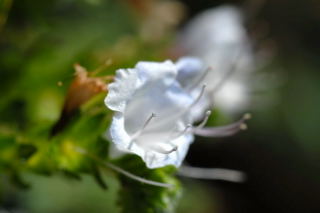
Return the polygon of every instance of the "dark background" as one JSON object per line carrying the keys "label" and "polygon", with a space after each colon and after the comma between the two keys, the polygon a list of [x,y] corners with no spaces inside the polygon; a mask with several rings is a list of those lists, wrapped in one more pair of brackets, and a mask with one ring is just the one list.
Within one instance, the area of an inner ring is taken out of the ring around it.
{"label": "dark background", "polygon": [[236,184],[219,181],[210,182],[210,187],[217,187],[222,194],[224,202],[224,212],[320,212],[320,199],[319,136],[320,107],[319,103],[320,95],[315,90],[319,91],[320,85],[319,65],[320,25],[320,3],[316,1],[280,1],[272,0],[268,1],[184,1],[189,7],[190,14],[194,14],[206,8],[226,3],[235,3],[249,11],[253,4],[261,3],[260,8],[252,18],[247,26],[250,32],[262,24],[266,27],[263,38],[272,40],[276,50],[273,67],[282,67],[281,71],[286,77],[281,87],[274,92],[280,95],[279,103],[260,111],[252,108],[253,119],[249,123],[249,130],[231,138],[226,138],[208,143],[199,138],[199,143],[192,145],[190,154],[186,160],[193,165],[208,167],[230,168],[245,171],[248,176],[248,181],[244,184]]}

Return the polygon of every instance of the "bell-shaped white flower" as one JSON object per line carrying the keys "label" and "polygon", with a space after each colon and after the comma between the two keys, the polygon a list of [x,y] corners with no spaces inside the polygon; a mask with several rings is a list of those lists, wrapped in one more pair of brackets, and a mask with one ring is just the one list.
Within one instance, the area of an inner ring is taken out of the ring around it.
{"label": "bell-shaped white flower", "polygon": [[[114,83],[109,84],[109,92],[105,100],[106,106],[115,112],[109,131],[109,136],[111,140],[120,151],[132,153],[139,155],[146,163],[147,167],[152,168],[162,167],[168,165],[180,166],[194,138],[194,134],[211,137],[231,135],[245,127],[243,123],[246,117],[233,124],[223,127],[204,127],[209,117],[211,112],[205,108],[207,101],[205,95],[205,87],[202,83],[203,77],[202,73],[203,65],[201,61],[195,58],[183,58],[175,64],[170,61],[166,61],[161,63],[153,62],[140,62],[132,69],[123,69],[117,70]],[[202,122],[196,127],[192,126],[193,123],[200,120],[202,117]]]}
{"label": "bell-shaped white flower", "polygon": [[177,67],[170,61],[166,61],[162,63],[150,62],[139,62],[134,69],[121,69],[117,71],[115,82],[109,85],[109,93],[104,102],[110,109],[115,111],[109,133],[112,141],[116,146],[120,150],[137,154],[144,160],[149,168],[154,168],[172,165],[179,166],[186,155],[189,145],[193,141],[193,137],[192,133],[187,131],[192,118],[188,112],[192,106],[195,100],[191,95],[182,88],[176,79],[178,72]]}
{"label": "bell-shaped white flower", "polygon": [[[206,91],[214,98],[215,105],[228,112],[235,112],[241,110],[247,106],[249,102],[249,91],[250,89],[249,78],[251,71],[255,68],[254,60],[255,62],[250,40],[244,27],[244,20],[242,12],[239,8],[229,5],[226,5],[207,10],[197,16],[188,23],[185,29],[181,34],[179,41],[181,47],[185,54],[200,58],[207,67],[213,68],[205,74],[202,83],[207,85]],[[211,92],[217,89],[218,86],[219,88],[219,93]],[[228,81],[223,83],[226,76],[228,76]],[[200,72],[205,72],[206,68],[199,71]],[[203,73],[198,73],[198,76],[203,76]],[[219,87],[220,81],[223,85]]]}

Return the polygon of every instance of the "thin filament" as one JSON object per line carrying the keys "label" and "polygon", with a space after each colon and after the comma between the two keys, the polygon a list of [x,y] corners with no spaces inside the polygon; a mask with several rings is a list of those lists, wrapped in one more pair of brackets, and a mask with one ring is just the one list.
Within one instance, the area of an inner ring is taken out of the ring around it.
{"label": "thin filament", "polygon": [[94,155],[89,153],[85,150],[84,149],[79,147],[75,147],[77,152],[83,154],[92,159],[98,162],[102,165],[107,168],[109,168],[121,174],[139,182],[144,183],[150,185],[167,188],[173,187],[173,185],[171,184],[163,183],[145,179],[136,175],[133,174],[111,163],[105,161]]}
{"label": "thin filament", "polygon": [[[186,108],[180,112],[170,117],[170,116],[167,118],[173,119],[177,119],[177,120],[182,116],[192,109],[200,100],[204,94],[206,86],[205,83],[202,87],[200,92],[196,99]],[[153,125],[153,128],[155,128],[167,121],[166,119],[163,119],[159,121]]]}
{"label": "thin filament", "polygon": [[223,137],[232,135],[238,132],[238,131],[247,129],[247,125],[245,123],[246,120],[250,119],[251,115],[249,114],[245,114],[243,117],[243,118],[236,122],[225,126],[217,127],[198,128],[193,130],[193,133],[200,136],[209,137]]}
{"label": "thin filament", "polygon": [[145,129],[149,124],[154,117],[156,117],[156,116],[153,112],[148,119],[146,121],[140,130],[139,130],[135,133],[133,134],[132,139],[133,140],[140,136],[143,132]]}
{"label": "thin filament", "polygon": [[200,100],[204,94],[206,86],[205,83],[202,87],[200,92],[198,96],[194,102],[184,111],[183,110],[183,114],[187,112],[197,104]]}
{"label": "thin filament", "polygon": [[243,182],[246,180],[246,176],[243,172],[229,169],[215,168],[205,168],[193,167],[184,165],[183,167],[182,165],[178,172],[178,175],[186,177],[200,179],[217,180],[221,180],[233,182]]}
{"label": "thin filament", "polygon": [[170,144],[172,147],[171,149],[167,150],[165,148],[161,147],[161,144],[154,144],[151,146],[146,147],[153,151],[157,152],[161,154],[169,154],[173,152],[177,151],[178,147],[176,145]]}
{"label": "thin filament", "polygon": [[204,127],[206,125],[211,114],[211,110],[207,110],[209,111],[206,111],[205,118],[203,120],[198,126],[194,127],[194,129],[200,129]]}
{"label": "thin filament", "polygon": [[183,129],[185,130],[183,130],[176,135],[174,136],[172,136],[168,139],[170,140],[174,140],[180,137],[188,132],[192,127],[192,126],[193,125],[189,124]]}
{"label": "thin filament", "polygon": [[236,71],[237,70],[237,66],[239,59],[241,56],[242,48],[241,50],[237,52],[231,63],[230,67],[222,78],[212,90],[211,89],[212,94],[216,94],[225,84]]}

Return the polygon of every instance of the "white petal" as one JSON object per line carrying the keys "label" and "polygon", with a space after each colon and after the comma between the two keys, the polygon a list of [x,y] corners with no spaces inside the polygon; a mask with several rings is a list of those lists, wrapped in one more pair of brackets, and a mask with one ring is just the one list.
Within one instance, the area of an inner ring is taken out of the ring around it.
{"label": "white petal", "polygon": [[193,134],[188,134],[184,135],[170,142],[178,147],[177,151],[173,152],[169,154],[164,154],[156,152],[138,145],[137,143],[133,143],[129,150],[129,147],[131,142],[131,138],[126,132],[124,128],[124,118],[122,113],[115,113],[110,128],[109,136],[110,138],[116,146],[116,148],[122,151],[136,154],[142,158],[145,161],[148,168],[157,168],[169,165],[173,165],[179,167],[186,155],[188,148],[190,144],[193,140]]}
{"label": "white petal", "polygon": [[169,85],[173,83],[178,72],[175,66],[171,61],[167,60],[167,61],[159,63],[160,62],[140,62],[134,67],[136,68],[138,73],[139,73],[139,78],[144,82],[159,81],[161,78],[160,82],[166,85]]}
{"label": "white petal", "polygon": [[119,149],[123,151],[126,151],[130,144],[131,140],[131,138],[127,133],[124,127],[124,118],[123,113],[119,112],[116,112],[113,117],[111,125],[110,124],[109,135],[111,140],[117,147]]}
{"label": "white petal", "polygon": [[163,167],[168,165],[172,165],[176,167],[179,167],[184,159],[186,155],[190,145],[193,141],[193,135],[189,134],[187,134],[171,142],[174,144],[178,147],[177,151],[173,152],[169,154],[163,154],[150,151],[145,154],[145,155],[141,156],[146,163],[147,167],[150,168],[158,168]]}
{"label": "white petal", "polygon": [[174,127],[176,122],[182,116],[174,117],[183,111],[187,109],[187,107],[191,105],[193,98],[187,93],[177,84],[173,84],[169,87],[165,88],[156,86],[152,84],[146,84],[138,90],[133,96],[131,100],[127,105],[125,112],[125,116],[126,120],[125,125],[126,130],[131,134],[141,129],[146,120],[147,120],[153,112],[156,116],[150,124],[147,129],[157,129],[157,131],[168,131]]}
{"label": "white petal", "polygon": [[125,107],[126,103],[131,97],[135,91],[139,86],[141,83],[139,80],[137,72],[135,70],[131,69],[123,70],[125,69],[120,69],[116,71],[116,75],[115,80],[113,83],[109,84],[108,89],[109,91],[107,96],[105,99],[105,104],[111,109],[115,111],[124,112]]}
{"label": "white petal", "polygon": [[178,71],[177,79],[181,86],[185,88],[192,84],[192,83],[196,81],[200,78],[202,73],[205,72],[205,68],[204,65],[200,59],[193,57],[182,57],[184,58],[180,58],[176,63],[176,64]]}

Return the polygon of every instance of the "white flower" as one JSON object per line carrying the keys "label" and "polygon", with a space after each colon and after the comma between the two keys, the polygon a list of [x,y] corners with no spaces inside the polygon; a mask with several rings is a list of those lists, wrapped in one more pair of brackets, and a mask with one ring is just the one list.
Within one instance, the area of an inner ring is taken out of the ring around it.
{"label": "white flower", "polygon": [[[215,128],[203,128],[211,112],[200,106],[205,100],[204,94],[205,90],[205,86],[201,84],[201,75],[198,76],[203,67],[202,62],[195,58],[183,58],[175,64],[170,61],[166,61],[162,63],[152,62],[140,62],[132,69],[121,69],[116,72],[115,82],[109,85],[109,92],[105,100],[106,106],[115,112],[109,131],[109,135],[111,140],[119,150],[136,154],[141,157],[149,168],[156,168],[168,165],[180,166],[194,138],[193,134],[212,137],[213,136],[226,136],[234,133],[241,129],[244,119],[228,126]],[[196,127],[191,126],[193,122],[201,117],[204,120]]]}
{"label": "white flower", "polygon": [[117,148],[123,151],[135,153],[141,157],[146,163],[149,168],[154,168],[161,167],[172,164],[178,167],[186,155],[189,145],[193,141],[193,137],[192,133],[186,131],[188,128],[188,124],[192,123],[191,116],[187,113],[195,100],[191,95],[184,91],[176,80],[178,71],[175,65],[170,61],[166,61],[162,63],[150,62],[139,62],[134,69],[121,69],[117,71],[115,82],[109,85],[109,93],[105,100],[105,104],[115,112],[110,129],[110,138]]}
{"label": "white flower", "polygon": [[[254,67],[254,58],[250,42],[243,24],[243,17],[241,12],[238,8],[231,6],[222,6],[205,11],[197,16],[187,25],[180,38],[181,46],[186,54],[200,58],[207,67],[211,67],[211,69],[205,76],[202,82],[208,85],[206,89],[207,93],[212,92],[208,95],[214,96],[215,105],[228,112],[232,112],[241,110],[247,106],[249,102],[249,92],[248,83],[250,74]],[[227,75],[229,80],[223,83],[218,94],[213,92]],[[197,77],[203,75],[203,73],[198,73]],[[205,72],[204,68],[198,72]],[[231,69],[232,75],[228,76]]]}

